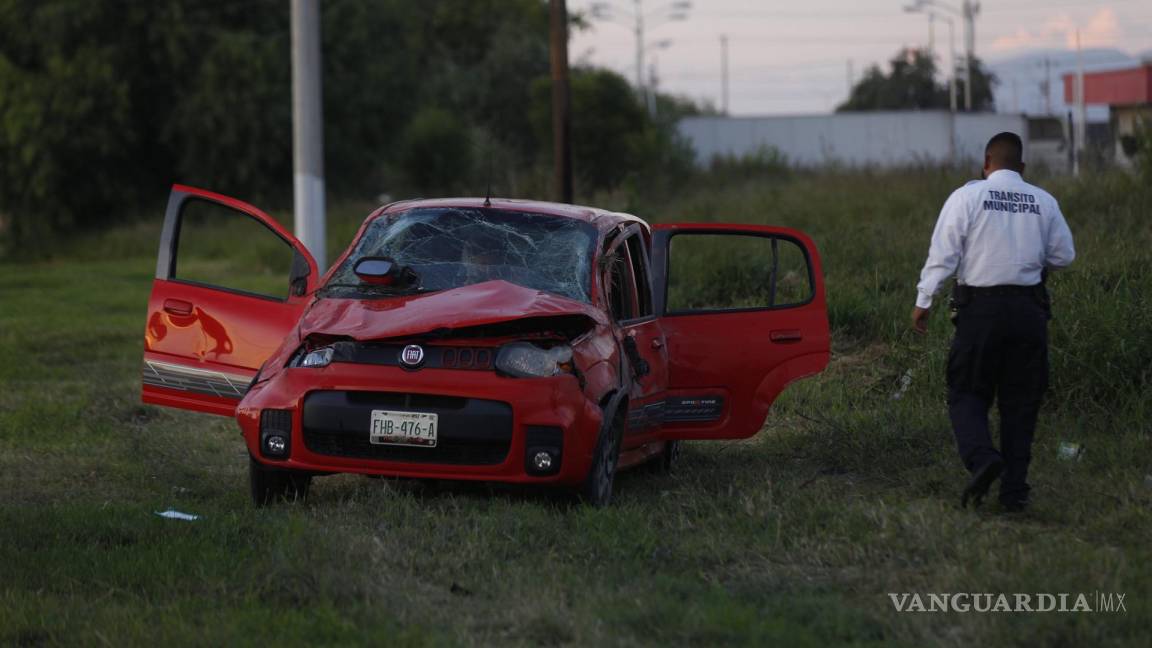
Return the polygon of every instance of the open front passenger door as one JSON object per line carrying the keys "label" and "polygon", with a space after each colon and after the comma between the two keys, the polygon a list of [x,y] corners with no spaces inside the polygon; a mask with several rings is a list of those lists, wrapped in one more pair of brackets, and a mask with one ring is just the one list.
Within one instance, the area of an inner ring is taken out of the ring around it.
{"label": "open front passenger door", "polygon": [[319,280],[315,261],[308,251],[276,221],[251,205],[212,192],[176,184],[171,191],[162,232],[155,276],[148,307],[142,375],[143,402],[230,416],[258,369],[295,326]]}
{"label": "open front passenger door", "polygon": [[664,437],[675,439],[748,438],[759,431],[774,400],[789,383],[822,370],[829,361],[830,337],[820,259],[813,241],[806,235],[794,229],[747,225],[700,224],[653,225],[652,259],[654,268],[656,309],[667,342],[669,359],[667,396],[664,414]]}

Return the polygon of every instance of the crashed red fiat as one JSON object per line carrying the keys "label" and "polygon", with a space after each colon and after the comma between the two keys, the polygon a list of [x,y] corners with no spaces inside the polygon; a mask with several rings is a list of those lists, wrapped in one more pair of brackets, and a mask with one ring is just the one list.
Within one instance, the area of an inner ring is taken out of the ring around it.
{"label": "crashed red fiat", "polygon": [[[173,189],[166,214],[146,325],[142,394],[147,403],[236,417],[250,456],[250,488],[256,505],[306,495],[313,476],[337,473],[539,484],[571,489],[594,506],[610,502],[616,470],[648,462],[669,469],[683,439],[742,439],[758,433],[774,400],[789,383],[822,370],[829,360],[829,333],[820,258],[809,236],[788,228],[710,223],[647,224],[634,216],[572,205],[499,199],[442,199],[396,202],[371,212],[347,249],[323,276],[306,248],[270,217],[247,203],[179,184]],[[229,272],[235,257],[264,258],[274,253],[282,273]]]}

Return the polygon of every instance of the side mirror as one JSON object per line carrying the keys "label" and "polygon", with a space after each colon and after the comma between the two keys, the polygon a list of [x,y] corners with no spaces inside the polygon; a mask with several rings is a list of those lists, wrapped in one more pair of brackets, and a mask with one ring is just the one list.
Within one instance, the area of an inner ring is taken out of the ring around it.
{"label": "side mirror", "polygon": [[389,285],[395,281],[395,276],[398,265],[393,259],[385,257],[365,257],[357,262],[353,268],[354,272],[364,283]]}
{"label": "side mirror", "polygon": [[293,258],[289,282],[291,295],[299,297],[307,295],[308,277],[311,272],[309,265],[302,255],[295,251]]}

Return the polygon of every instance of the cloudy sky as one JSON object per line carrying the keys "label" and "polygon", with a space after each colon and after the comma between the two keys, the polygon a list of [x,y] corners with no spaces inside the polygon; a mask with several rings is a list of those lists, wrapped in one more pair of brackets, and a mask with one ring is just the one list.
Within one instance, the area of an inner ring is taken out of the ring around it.
{"label": "cloudy sky", "polygon": [[[650,17],[645,42],[671,41],[665,48],[651,48],[646,64],[654,64],[661,89],[720,104],[721,34],[729,37],[730,109],[733,114],[773,114],[829,111],[846,97],[850,69],[857,78],[868,65],[885,62],[902,46],[927,46],[930,24],[926,15],[902,11],[911,0],[807,0],[801,3],[778,0],[694,0],[685,21],[665,21],[670,0],[640,0],[642,12]],[[1152,0],[984,0],[976,22],[976,55],[992,64],[1037,50],[1074,49],[1076,28],[1080,29],[1082,47],[1116,49],[1135,55],[1152,52]],[[572,35],[571,59],[607,66],[635,79],[635,40],[631,22],[636,0],[609,0],[603,3],[613,8],[610,19],[592,19],[590,28]],[[947,63],[948,25],[935,21],[936,52]],[[589,11],[594,0],[568,0],[570,11]],[[956,48],[963,48],[962,21],[955,19]],[[1033,84],[1036,76],[1020,77],[1017,84]],[[941,4],[960,6],[960,0],[938,0]]]}

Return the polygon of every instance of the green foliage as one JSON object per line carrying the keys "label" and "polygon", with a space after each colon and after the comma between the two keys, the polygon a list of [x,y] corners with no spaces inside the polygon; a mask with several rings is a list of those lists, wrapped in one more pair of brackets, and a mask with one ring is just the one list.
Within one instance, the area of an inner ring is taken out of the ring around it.
{"label": "green foliage", "polygon": [[[936,82],[936,65],[934,59],[924,50],[907,48],[900,51],[890,62],[890,70],[886,75],[879,66],[873,65],[865,73],[862,79],[856,83],[848,100],[837,108],[838,112],[881,110],[946,109],[950,107],[950,93],[947,78],[941,85]],[[973,87],[972,102],[974,111],[989,111],[994,109],[993,87],[996,82],[995,76],[986,71],[979,59],[973,59],[972,74]],[[964,87],[962,77],[957,78],[957,94],[958,106],[963,107]]]}
{"label": "green foliage", "polygon": [[[692,155],[690,147],[680,139],[674,128],[674,115],[690,113],[696,109],[686,100],[666,97],[661,102],[667,116],[660,120],[652,119],[626,79],[613,71],[597,68],[582,67],[573,69],[570,80],[572,127],[572,158],[578,193],[588,194],[615,187],[628,180],[638,184],[664,186],[685,176],[691,171]],[[551,159],[551,79],[543,77],[534,81],[530,117],[543,159]]]}
{"label": "green foliage", "polygon": [[714,178],[724,181],[744,181],[774,177],[782,177],[788,175],[789,169],[786,156],[777,148],[767,145],[762,145],[753,151],[742,155],[716,155],[710,162],[710,173]]}
{"label": "green foliage", "polygon": [[1152,118],[1139,120],[1135,133],[1132,137],[1134,150],[1132,154],[1138,173],[1144,178],[1146,182],[1152,184]]}
{"label": "green foliage", "polygon": [[438,189],[449,189],[465,186],[472,167],[472,147],[466,127],[450,112],[440,108],[430,107],[422,110],[414,117],[403,134],[400,143],[400,163],[413,187],[423,195],[429,195]]}
{"label": "green foliage", "polygon": [[[60,233],[105,226],[159,204],[172,181],[202,186],[274,208],[288,205],[293,174],[289,6],[279,0],[232,2],[165,0],[129,3],[82,0],[0,0],[0,254],[49,255]],[[474,161],[481,158],[498,194],[541,196],[550,144],[548,76],[548,5],[540,0],[328,0],[321,2],[326,175],[331,196],[371,196],[415,190],[424,195],[476,188]],[[576,170],[585,195],[626,182],[673,186],[690,170],[691,152],[675,135],[674,117],[698,110],[691,101],[658,96],[659,118],[651,120],[624,80],[615,74],[588,69],[572,75]]]}
{"label": "green foliage", "polygon": [[[575,68],[570,75],[570,107],[572,123],[572,156],[574,172],[581,185],[591,190],[607,188],[619,184],[627,175],[636,154],[637,142],[648,124],[644,109],[627,80],[612,71],[593,68]],[[531,123],[544,156],[551,156],[551,79],[544,77],[534,81]]]}
{"label": "green foliage", "polygon": [[97,3],[84,0],[1,0],[0,5],[0,212],[6,222],[0,242],[11,251],[34,255],[52,247],[56,234],[73,229],[100,226],[122,218],[146,200],[162,195],[171,180],[201,182],[225,190],[264,191],[285,184],[280,178],[290,178],[290,137],[286,66],[278,63],[287,56],[286,17],[273,0],[216,8],[187,0],[161,0],[145,3]]}

